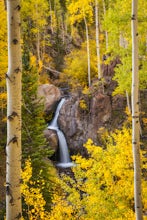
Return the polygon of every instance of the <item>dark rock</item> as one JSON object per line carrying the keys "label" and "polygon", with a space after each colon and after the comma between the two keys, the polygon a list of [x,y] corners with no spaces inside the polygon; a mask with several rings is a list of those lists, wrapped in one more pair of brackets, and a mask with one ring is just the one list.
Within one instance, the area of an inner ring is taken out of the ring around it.
{"label": "dark rock", "polygon": [[55,151],[57,151],[58,147],[58,138],[56,133],[57,132],[52,130],[46,129],[44,131],[44,135],[47,141],[49,142],[49,146]]}
{"label": "dark rock", "polygon": [[[80,103],[80,97],[78,98],[73,96],[65,102],[60,112],[59,120],[58,120],[60,128],[64,133],[68,143],[69,148],[72,154],[78,153],[83,154],[88,154],[82,146],[86,142],[88,138],[91,138],[94,142],[98,143],[98,137],[97,132],[101,126],[108,122],[111,116],[111,106],[110,97],[106,95],[101,94],[97,94],[89,100],[89,107],[88,112],[81,111],[79,103]],[[82,155],[85,156],[87,155]]]}
{"label": "dark rock", "polygon": [[[94,80],[92,85],[90,89],[90,93],[86,95],[82,94],[82,90],[78,90],[72,94],[65,102],[60,110],[58,121],[59,127],[63,132],[65,136],[71,155],[80,153],[82,156],[87,157],[87,151],[83,146],[86,141],[90,138],[97,144],[101,144],[101,131],[107,130],[112,130],[118,128],[117,125],[121,126],[126,117],[124,112],[126,105],[126,99],[122,96],[118,95],[113,97],[112,93],[117,84],[116,82],[112,80],[114,73],[114,67],[121,62],[117,59],[112,61],[110,65],[103,66],[104,82],[97,79]],[[46,133],[49,141],[56,151],[57,147],[58,141],[56,141],[57,137],[54,131],[49,131],[50,134]],[[47,113],[50,109],[50,106],[54,106],[57,102],[57,101],[60,96],[56,96],[57,97],[54,101],[52,92],[51,94],[48,94],[48,98],[50,101],[50,96],[53,101],[49,106],[49,110],[46,105]],[[55,87],[53,91],[56,91]],[[84,105],[80,104],[84,102]]]}

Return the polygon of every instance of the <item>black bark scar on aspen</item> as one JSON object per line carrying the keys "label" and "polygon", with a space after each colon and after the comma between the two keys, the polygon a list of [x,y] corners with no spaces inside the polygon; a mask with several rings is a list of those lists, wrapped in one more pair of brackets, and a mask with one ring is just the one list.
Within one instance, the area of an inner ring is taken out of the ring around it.
{"label": "black bark scar on aspen", "polygon": [[137,36],[140,34],[136,33],[136,37]]}
{"label": "black bark scar on aspen", "polygon": [[6,75],[6,79],[9,79],[12,83],[12,81],[6,72],[5,77]]}
{"label": "black bark scar on aspen", "polygon": [[13,39],[13,41],[12,41],[14,45],[18,44],[18,40],[17,39]]}
{"label": "black bark scar on aspen", "polygon": [[17,5],[15,9],[19,11],[20,11],[21,7],[20,5]]}
{"label": "black bark scar on aspen", "polygon": [[133,144],[137,144],[137,142],[133,142]]}
{"label": "black bark scar on aspen", "polygon": [[6,187],[6,195],[11,197],[9,202],[12,203],[13,203],[13,198],[12,193],[10,188],[10,184],[8,183],[7,182],[8,185]]}
{"label": "black bark scar on aspen", "polygon": [[132,118],[139,118],[139,116],[132,116]]}
{"label": "black bark scar on aspen", "polygon": [[21,219],[22,216],[20,212],[15,218],[16,219]]}
{"label": "black bark scar on aspen", "polygon": [[15,144],[13,143],[18,143],[17,138],[15,135],[8,143],[8,145],[11,143]]}
{"label": "black bark scar on aspen", "polygon": [[134,13],[131,18],[131,20],[136,20]]}
{"label": "black bark scar on aspen", "polygon": [[19,73],[21,70],[19,67],[14,70],[16,72],[14,73]]}
{"label": "black bark scar on aspen", "polygon": [[8,120],[12,121],[14,118],[15,117],[19,115],[17,113],[13,111],[11,115],[8,116]]}

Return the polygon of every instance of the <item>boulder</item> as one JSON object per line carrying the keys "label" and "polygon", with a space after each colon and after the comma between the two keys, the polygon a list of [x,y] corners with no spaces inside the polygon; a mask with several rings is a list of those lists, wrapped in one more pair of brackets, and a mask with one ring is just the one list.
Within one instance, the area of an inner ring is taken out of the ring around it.
{"label": "boulder", "polygon": [[58,148],[58,138],[56,133],[57,132],[52,130],[46,129],[44,131],[44,135],[49,144],[49,145],[53,150],[54,151],[56,152]]}
{"label": "boulder", "polygon": [[44,106],[45,110],[44,110],[46,114],[50,114],[53,111],[55,111],[55,106],[56,108],[57,103],[61,98],[61,94],[60,89],[55,86],[51,84],[42,84],[44,85],[40,85],[38,89],[38,97],[41,98],[42,102],[43,102],[45,107]]}

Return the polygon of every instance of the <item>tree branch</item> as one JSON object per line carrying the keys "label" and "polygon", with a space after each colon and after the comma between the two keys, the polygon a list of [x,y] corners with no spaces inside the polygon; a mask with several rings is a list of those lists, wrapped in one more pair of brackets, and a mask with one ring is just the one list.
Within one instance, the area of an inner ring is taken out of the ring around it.
{"label": "tree branch", "polygon": [[51,68],[52,67],[47,67],[43,65],[44,69],[48,70],[52,73],[54,77],[60,77],[58,76],[62,73],[58,71]]}

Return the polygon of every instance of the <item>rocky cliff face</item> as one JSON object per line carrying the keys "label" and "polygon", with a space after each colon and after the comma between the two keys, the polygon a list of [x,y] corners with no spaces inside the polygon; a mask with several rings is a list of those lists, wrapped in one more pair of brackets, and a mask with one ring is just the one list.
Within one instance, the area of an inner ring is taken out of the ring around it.
{"label": "rocky cliff face", "polygon": [[112,111],[110,97],[106,95],[98,94],[93,97],[88,98],[86,101],[87,109],[83,109],[80,105],[81,100],[85,100],[83,98],[75,96],[74,95],[66,101],[62,108],[60,112],[59,121],[59,125],[61,130],[64,132],[71,154],[76,154],[78,153],[83,154],[84,152],[83,144],[87,141],[88,138],[91,138],[93,141],[98,143],[98,133],[99,128],[107,124],[109,121],[111,117],[111,113]]}
{"label": "rocky cliff face", "polygon": [[[114,72],[114,68],[119,61],[120,60],[115,60],[108,66],[103,66],[103,72],[105,80],[104,83],[100,82],[96,79],[90,89],[88,94],[83,94],[81,90],[70,94],[70,95],[66,100],[60,111],[58,122],[60,128],[65,135],[71,154],[75,154],[79,153],[84,156],[86,156],[85,147],[84,149],[83,145],[90,137],[95,143],[100,144],[100,133],[101,128],[105,129],[106,128],[111,130],[117,126],[121,125],[125,118],[124,111],[126,104],[125,98],[121,96],[117,96],[113,97],[112,93],[117,83],[112,80]],[[58,100],[65,94],[60,93],[58,88],[52,85],[46,85],[47,94],[46,101],[46,113],[49,114],[54,108],[58,104]],[[45,135],[50,144],[56,151],[58,146],[58,140],[55,131],[45,130]],[[58,96],[52,99],[53,94]],[[50,105],[50,99],[54,100]],[[49,92],[50,88],[52,89],[52,93]]]}

